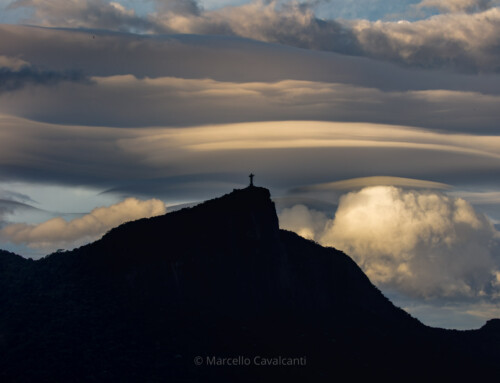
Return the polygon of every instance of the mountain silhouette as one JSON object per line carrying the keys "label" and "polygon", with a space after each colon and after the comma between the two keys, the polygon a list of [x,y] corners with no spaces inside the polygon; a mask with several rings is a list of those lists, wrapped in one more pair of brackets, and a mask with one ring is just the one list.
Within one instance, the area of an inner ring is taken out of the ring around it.
{"label": "mountain silhouette", "polygon": [[500,320],[491,320],[477,331],[456,331],[430,328],[395,306],[373,285],[352,259],[338,250],[323,247],[288,231],[280,230],[274,204],[267,189],[251,186],[195,206],[152,218],[126,223],[110,231],[100,240],[72,251],[58,252],[36,261],[0,250],[0,378],[2,382],[181,382],[330,381],[365,378],[382,378],[388,381],[429,381],[500,376]]}

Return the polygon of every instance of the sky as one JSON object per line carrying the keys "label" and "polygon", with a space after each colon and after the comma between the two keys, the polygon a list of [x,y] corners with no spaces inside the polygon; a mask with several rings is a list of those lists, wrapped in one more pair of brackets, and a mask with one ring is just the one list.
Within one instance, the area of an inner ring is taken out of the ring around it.
{"label": "sky", "polygon": [[256,174],[255,184],[269,188],[276,204],[281,227],[346,252],[392,301],[428,325],[459,329],[480,328],[489,318],[500,317],[500,159],[500,0],[311,0],[307,1],[185,0],[114,1],[96,0],[0,0],[0,248],[37,259],[60,249],[72,249],[99,238],[110,229],[126,221],[154,216],[247,186],[249,172]]}

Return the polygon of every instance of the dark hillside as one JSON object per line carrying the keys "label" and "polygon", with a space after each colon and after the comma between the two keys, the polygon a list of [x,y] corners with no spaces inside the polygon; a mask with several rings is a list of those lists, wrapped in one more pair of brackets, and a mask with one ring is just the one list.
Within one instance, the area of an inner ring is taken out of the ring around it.
{"label": "dark hillside", "polygon": [[[99,241],[70,252],[56,253],[38,261],[29,261],[10,253],[0,251],[0,377],[2,381],[31,382],[154,382],[176,381],[180,382],[297,381],[332,381],[346,374],[353,378],[378,376],[390,380],[414,380],[471,376],[495,376],[500,349],[498,325],[494,320],[478,331],[461,332],[430,329],[395,306],[375,287],[348,256],[332,248],[324,248],[293,233],[281,230],[268,189],[249,187],[199,205],[162,216],[128,223],[112,230]],[[303,357],[306,364],[291,366],[261,366],[254,363],[254,357]],[[207,358],[242,357],[252,360],[249,366],[206,366]],[[194,359],[202,356],[203,366],[195,366]]]}

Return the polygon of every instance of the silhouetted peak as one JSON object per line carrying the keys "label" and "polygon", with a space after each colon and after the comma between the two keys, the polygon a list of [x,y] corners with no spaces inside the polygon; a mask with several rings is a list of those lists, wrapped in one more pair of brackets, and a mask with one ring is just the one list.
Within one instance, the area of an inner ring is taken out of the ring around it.
{"label": "silhouetted peak", "polygon": [[265,205],[271,202],[271,196],[270,191],[266,188],[250,185],[245,188],[241,189],[233,189],[232,192],[222,196],[205,202],[200,205],[202,205],[216,202],[221,203],[230,202],[230,201],[255,205],[260,204]]}
{"label": "silhouetted peak", "polygon": [[191,208],[165,215],[178,218],[184,215],[189,216],[190,222],[204,222],[209,224],[213,228],[218,229],[220,234],[222,228],[229,229],[226,234],[237,231],[242,232],[250,230],[254,232],[258,237],[277,237],[279,230],[279,223],[274,203],[271,199],[270,191],[265,188],[251,185],[243,189],[234,189],[232,192],[220,197],[210,200]]}
{"label": "silhouetted peak", "polygon": [[493,332],[499,334],[500,334],[500,319],[494,318],[496,319],[491,319],[486,322],[485,325],[482,326],[480,330],[482,331]]}
{"label": "silhouetted peak", "polygon": [[[237,243],[259,242],[268,244],[279,241],[279,223],[274,204],[268,189],[254,186],[249,186],[243,189],[236,189],[225,195],[202,203],[193,207],[189,207],[160,216],[126,223],[112,230],[98,242],[109,247],[111,253],[119,257],[124,258],[124,251],[117,252],[117,248],[127,248],[127,253],[137,261],[144,258],[132,256],[133,250],[142,249],[140,253],[163,254],[166,247],[166,241],[174,239],[186,248],[195,242],[211,246],[216,242]],[[169,253],[168,257],[176,257],[187,252],[183,250]]]}
{"label": "silhouetted peak", "polygon": [[214,199],[206,201],[196,206],[168,214],[165,217],[169,216],[179,218],[184,215],[189,215],[189,219],[193,221],[200,221],[210,222],[211,226],[224,225],[229,221],[239,221],[237,222],[250,221],[256,225],[262,225],[268,229],[275,231],[279,230],[279,225],[274,203],[271,199],[271,195],[268,189],[251,185],[243,189],[235,189],[230,193]]}

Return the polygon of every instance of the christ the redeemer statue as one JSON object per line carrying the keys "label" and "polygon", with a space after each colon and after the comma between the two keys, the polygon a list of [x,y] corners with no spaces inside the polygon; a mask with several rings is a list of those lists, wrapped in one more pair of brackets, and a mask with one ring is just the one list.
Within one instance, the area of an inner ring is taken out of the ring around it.
{"label": "christ the redeemer statue", "polygon": [[253,181],[254,175],[252,172],[249,176],[250,180],[250,185],[248,186],[252,187],[254,186]]}

